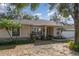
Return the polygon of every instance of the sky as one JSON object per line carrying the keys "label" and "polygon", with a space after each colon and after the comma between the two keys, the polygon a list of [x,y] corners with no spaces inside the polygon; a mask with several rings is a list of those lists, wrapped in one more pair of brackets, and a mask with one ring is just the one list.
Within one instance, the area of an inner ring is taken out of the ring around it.
{"label": "sky", "polygon": [[[56,13],[57,11],[58,10],[54,9],[51,11],[49,11],[49,5],[45,3],[41,3],[40,5],[35,11],[31,11],[29,6],[27,9],[27,7],[22,10],[22,13],[32,15],[38,15],[40,19],[47,20],[49,20],[51,15],[54,15],[55,11]],[[66,21],[65,19],[64,22],[67,22],[69,24],[73,24],[74,22],[73,23],[73,18],[70,16],[69,15],[70,20]]]}
{"label": "sky", "polygon": [[[25,14],[34,15],[38,15],[40,19],[47,20],[49,20],[51,15],[54,15],[55,11],[56,13],[57,11],[58,10],[54,9],[50,11],[49,10],[49,5],[46,3],[41,3],[39,7],[34,11],[31,11],[30,7],[25,7],[24,10],[23,8],[21,12]],[[5,4],[1,4],[0,7],[0,13],[2,13],[6,11],[5,8],[6,5]],[[71,19],[67,21],[65,21],[69,24],[73,24],[74,23],[72,17],[70,16],[69,18]],[[3,8],[3,6],[4,6],[4,7]]]}
{"label": "sky", "polygon": [[24,8],[22,12],[26,14],[34,15],[38,15],[41,19],[47,19],[48,20],[49,19],[48,14],[48,10],[49,12],[48,8],[49,10],[48,4],[40,4],[40,5],[35,11],[31,11],[30,8],[31,7],[25,8]]}
{"label": "sky", "polygon": [[6,11],[5,6],[5,4],[0,4],[0,13],[4,13]]}

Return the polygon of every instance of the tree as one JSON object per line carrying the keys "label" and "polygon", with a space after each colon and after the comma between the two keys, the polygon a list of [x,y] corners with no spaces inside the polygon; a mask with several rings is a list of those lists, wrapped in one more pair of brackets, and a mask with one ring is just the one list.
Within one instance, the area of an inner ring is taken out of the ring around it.
{"label": "tree", "polygon": [[[22,25],[19,23],[13,21],[13,20],[10,20],[10,19],[12,19],[12,17],[15,14],[15,16],[20,13],[21,9],[23,9],[24,7],[27,7],[30,6],[32,11],[34,11],[39,5],[38,3],[32,3],[32,4],[30,3],[30,4],[27,4],[27,3],[25,4],[25,3],[12,3],[8,5],[7,10],[9,11],[7,13],[8,16],[3,16],[2,20],[0,20],[0,28],[4,28],[8,33],[10,35],[10,38],[12,39],[12,37],[9,31],[9,30],[12,30],[12,28],[19,28]],[[14,9],[11,9],[12,7],[16,7]],[[9,20],[8,19],[9,19]]]}
{"label": "tree", "polygon": [[22,9],[26,7],[29,7],[29,5],[32,11],[33,11],[37,9],[39,5],[39,3],[10,3],[9,6],[15,6],[15,10],[19,13],[21,10]]}
{"label": "tree", "polygon": [[10,30],[12,30],[12,28],[16,28],[17,29],[21,27],[21,24],[12,20],[3,19],[1,20],[0,21],[0,28],[5,29],[8,33],[11,39],[12,39],[12,37],[10,33]]}
{"label": "tree", "polygon": [[37,15],[35,15],[34,18],[34,20],[39,20],[39,16]]}
{"label": "tree", "polygon": [[15,9],[17,13],[20,13],[21,10],[26,7],[30,7],[31,10],[34,11],[38,8],[40,4],[38,3],[11,3],[10,6],[15,6]]}
{"label": "tree", "polygon": [[[29,8],[33,11],[34,11],[39,7],[39,3],[11,3],[9,4],[5,4],[7,5],[6,8],[7,11],[5,15],[1,16],[1,18],[8,19],[18,19],[18,17],[21,17],[21,13],[20,13],[23,8],[31,7]],[[31,18],[30,16],[29,18]],[[1,15],[1,14],[0,13],[0,15]]]}
{"label": "tree", "polygon": [[[59,13],[64,17],[68,17],[70,15],[73,17],[74,21],[75,33],[75,44],[78,44],[79,42],[79,16],[78,18],[79,12],[79,4],[77,3],[73,4],[69,3],[68,4],[64,3],[60,4],[55,4],[53,5],[58,5],[57,10],[58,8]],[[52,8],[52,4],[50,4],[51,6]],[[50,9],[52,9],[51,7]]]}
{"label": "tree", "polygon": [[58,23],[59,22],[58,15],[56,13],[52,16],[50,16],[50,21],[53,21]]}
{"label": "tree", "polygon": [[75,32],[75,43],[78,44],[79,44],[79,4],[77,3],[75,3],[74,6],[74,11],[75,9],[74,14],[74,18],[73,16],[74,20]]}
{"label": "tree", "polygon": [[[40,4],[38,3],[13,3],[9,5],[15,6],[16,13],[19,14],[22,9],[26,7],[30,7],[31,10],[34,11],[38,8]],[[23,18],[31,19],[35,18],[32,16],[27,15],[23,16]],[[37,18],[37,16],[34,17]]]}
{"label": "tree", "polygon": [[23,19],[26,19],[31,20],[35,17],[28,15],[23,15]]}

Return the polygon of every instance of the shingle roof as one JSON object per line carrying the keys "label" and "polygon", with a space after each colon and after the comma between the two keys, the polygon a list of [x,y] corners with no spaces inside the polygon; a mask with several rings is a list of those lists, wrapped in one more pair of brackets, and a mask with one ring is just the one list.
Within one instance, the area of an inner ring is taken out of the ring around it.
{"label": "shingle roof", "polygon": [[62,24],[51,21],[43,20],[14,20],[21,23],[22,24],[32,25],[41,26],[46,26],[44,25],[49,26],[62,26]]}

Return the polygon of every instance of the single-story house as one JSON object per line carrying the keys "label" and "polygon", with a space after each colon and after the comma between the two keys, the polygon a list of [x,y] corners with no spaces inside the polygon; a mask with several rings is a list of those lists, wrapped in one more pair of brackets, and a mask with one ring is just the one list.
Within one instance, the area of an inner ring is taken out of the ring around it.
{"label": "single-story house", "polygon": [[[30,38],[30,34],[34,31],[36,32],[40,32],[40,30],[42,34],[46,37],[48,35],[56,36],[61,35],[61,30],[58,29],[62,27],[62,24],[51,21],[43,20],[28,20],[24,19],[26,20],[15,20],[13,21],[20,22],[22,25],[20,29],[15,29],[10,31],[10,33],[12,37],[16,37],[17,36],[19,38],[27,37]],[[10,37],[6,30],[4,29],[0,29],[0,38],[10,38]],[[58,33],[59,31],[59,35]]]}

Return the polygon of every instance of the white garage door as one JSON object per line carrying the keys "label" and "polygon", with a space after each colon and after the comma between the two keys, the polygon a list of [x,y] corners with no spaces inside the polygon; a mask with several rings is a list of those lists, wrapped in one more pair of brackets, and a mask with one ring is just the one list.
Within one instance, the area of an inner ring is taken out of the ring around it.
{"label": "white garage door", "polygon": [[75,32],[76,31],[63,31],[62,33],[62,37],[63,36],[67,38],[74,38],[75,34],[74,36]]}

